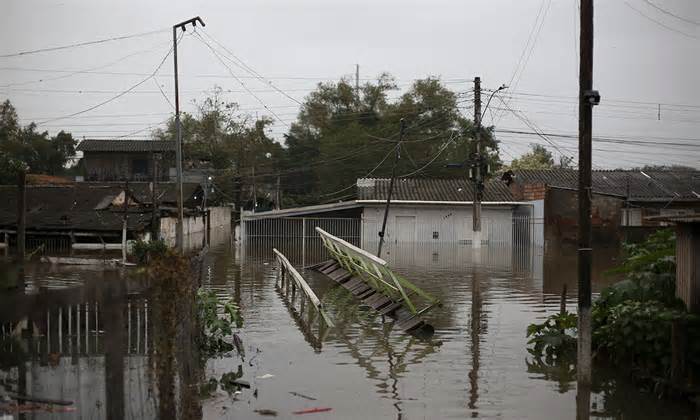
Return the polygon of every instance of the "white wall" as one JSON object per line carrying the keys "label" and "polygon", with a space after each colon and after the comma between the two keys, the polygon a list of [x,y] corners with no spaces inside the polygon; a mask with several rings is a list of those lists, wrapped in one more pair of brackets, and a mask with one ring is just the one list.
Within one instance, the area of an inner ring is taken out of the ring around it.
{"label": "white wall", "polygon": [[[230,228],[231,220],[231,207],[210,207],[210,221],[212,229]],[[176,217],[164,217],[160,219],[160,236],[169,246],[175,246],[177,219]],[[204,232],[205,228],[205,221],[203,216],[198,216],[194,217],[185,217],[183,221],[184,225],[183,230],[185,237],[199,233]]]}
{"label": "white wall", "polygon": [[[387,221],[387,231],[385,237],[387,243],[415,242],[446,243],[471,242],[472,238],[472,211],[471,206],[421,205],[408,205],[396,204],[391,207]],[[512,221],[513,211],[512,206],[482,206],[482,240],[488,239],[492,242],[512,243]],[[378,233],[381,229],[384,210],[383,205],[369,205],[363,208],[362,235],[362,241],[363,247],[378,241]],[[437,232],[437,238],[433,238],[433,232]],[[399,232],[399,224],[403,227]]]}

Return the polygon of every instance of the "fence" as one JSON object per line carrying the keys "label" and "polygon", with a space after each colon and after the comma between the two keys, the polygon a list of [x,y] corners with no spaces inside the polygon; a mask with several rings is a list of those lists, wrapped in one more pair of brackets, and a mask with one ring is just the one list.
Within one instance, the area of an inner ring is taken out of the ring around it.
{"label": "fence", "polygon": [[243,248],[247,257],[267,259],[273,256],[271,248],[277,248],[292,262],[304,266],[328,259],[329,255],[314,228],[319,227],[355,245],[359,245],[361,241],[361,220],[357,218],[332,218],[306,217],[290,218],[243,219],[241,229],[241,238],[244,243]]}
{"label": "fence", "polygon": [[[7,340],[13,336],[24,342],[22,346],[32,357],[45,358],[48,354],[56,353],[66,356],[82,356],[104,354],[107,344],[105,334],[114,335],[121,332],[105,330],[108,322],[105,317],[110,316],[104,312],[104,305],[96,301],[49,308],[42,314],[29,317],[27,323],[8,322],[0,324],[0,340]],[[126,342],[118,344],[125,346],[126,353],[130,355],[146,355],[152,347],[153,338],[149,335],[151,324],[149,320],[150,310],[146,298],[130,297],[125,308],[119,309],[123,311],[125,327]],[[29,340],[21,333],[22,328],[30,328]]]}

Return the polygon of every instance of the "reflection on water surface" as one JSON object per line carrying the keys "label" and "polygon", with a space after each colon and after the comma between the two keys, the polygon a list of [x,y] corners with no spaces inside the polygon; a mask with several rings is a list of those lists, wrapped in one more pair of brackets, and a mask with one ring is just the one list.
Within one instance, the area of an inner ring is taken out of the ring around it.
{"label": "reflection on water surface", "polygon": [[[304,274],[323,301],[337,326],[322,332],[283,297],[275,285],[277,272],[272,260],[271,246],[279,247],[298,267],[320,261],[325,257],[311,240],[303,251],[297,244],[250,243],[239,249],[223,238],[212,251],[204,267],[204,286],[232,299],[242,307],[245,357],[214,358],[201,365],[184,362],[193,358],[190,325],[179,325],[174,332],[164,327],[163,312],[138,277],[122,271],[58,269],[45,266],[28,266],[26,294],[2,294],[0,308],[3,339],[0,379],[9,387],[34,395],[76,401],[75,412],[63,414],[67,418],[151,418],[161,413],[164,401],[189,418],[258,418],[269,409],[277,412],[277,418],[291,418],[294,411],[316,407],[331,407],[331,413],[316,414],[317,418],[575,418],[575,379],[570,369],[533,366],[526,349],[526,325],[558,310],[561,290],[567,284],[569,308],[575,308],[575,253],[543,256],[538,249],[485,248],[475,251],[467,246],[437,247],[422,244],[387,249],[386,258],[399,273],[442,300],[443,306],[428,313],[427,318],[437,331],[431,339],[423,340],[403,334],[366,307],[359,306],[350,293],[314,272]],[[695,413],[682,403],[662,402],[638,392],[610,369],[596,369],[590,411],[593,418],[694,418]],[[202,400],[182,397],[199,395],[198,385],[228,372],[239,373],[252,387],[232,396],[221,389]],[[615,264],[615,252],[595,255],[595,291],[615,280],[602,273]],[[172,356],[156,351],[170,332],[174,334]],[[169,382],[178,396],[161,395]],[[32,413],[33,418],[53,418],[51,413]],[[162,363],[172,357],[173,365]]]}

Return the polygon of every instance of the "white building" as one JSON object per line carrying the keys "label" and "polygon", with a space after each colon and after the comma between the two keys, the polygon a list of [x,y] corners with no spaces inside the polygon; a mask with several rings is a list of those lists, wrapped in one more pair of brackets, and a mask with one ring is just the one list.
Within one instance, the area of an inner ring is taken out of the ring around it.
{"label": "white building", "polygon": [[[442,179],[400,178],[395,181],[387,221],[385,240],[387,245],[405,243],[457,244],[468,244],[473,242],[473,210],[474,184],[464,179]],[[352,201],[256,213],[244,212],[242,219],[241,239],[300,239],[300,245],[307,244],[315,237],[314,227],[319,226],[331,233],[367,249],[376,248],[383,221],[390,180],[369,178],[357,180],[357,199]],[[499,180],[495,179],[486,183],[482,201],[482,244],[495,245],[530,244],[531,232],[530,220],[532,203],[514,201],[509,187]]]}

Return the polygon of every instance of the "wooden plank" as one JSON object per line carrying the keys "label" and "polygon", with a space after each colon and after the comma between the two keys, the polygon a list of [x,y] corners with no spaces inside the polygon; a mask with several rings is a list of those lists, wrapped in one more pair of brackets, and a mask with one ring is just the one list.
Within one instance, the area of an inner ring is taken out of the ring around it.
{"label": "wooden plank", "polygon": [[339,269],[337,270],[336,270],[330,274],[328,274],[328,277],[337,282],[339,281],[339,279],[349,274],[348,272],[343,269]]}
{"label": "wooden plank", "polygon": [[369,288],[365,293],[359,294],[357,295],[358,299],[360,299],[364,301],[368,298],[377,293],[375,289]]}
{"label": "wooden plank", "polygon": [[348,271],[348,273],[339,278],[338,278],[334,280],[339,283],[343,283],[349,280],[354,277],[353,276],[351,272],[350,274]]}
{"label": "wooden plank", "polygon": [[408,318],[398,322],[397,327],[402,330],[407,332],[415,329],[423,325],[424,321],[418,316],[413,316],[415,317]]}
{"label": "wooden plank", "polygon": [[379,310],[378,312],[383,315],[388,315],[398,309],[402,307],[401,303],[394,302],[394,303],[384,307]]}

